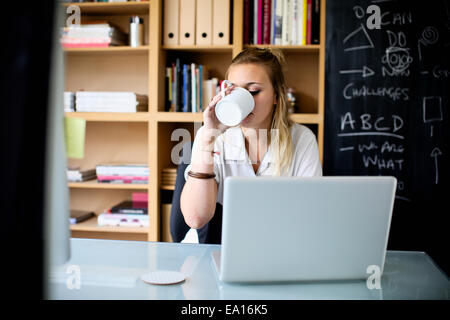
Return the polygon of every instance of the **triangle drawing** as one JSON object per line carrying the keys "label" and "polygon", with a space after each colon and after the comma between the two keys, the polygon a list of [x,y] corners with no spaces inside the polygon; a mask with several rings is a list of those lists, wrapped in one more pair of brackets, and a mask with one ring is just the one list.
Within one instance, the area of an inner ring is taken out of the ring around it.
{"label": "triangle drawing", "polygon": [[350,33],[345,37],[343,41],[344,47],[344,51],[350,51],[363,49],[374,48],[374,45],[369,35],[362,24],[361,23],[360,27]]}

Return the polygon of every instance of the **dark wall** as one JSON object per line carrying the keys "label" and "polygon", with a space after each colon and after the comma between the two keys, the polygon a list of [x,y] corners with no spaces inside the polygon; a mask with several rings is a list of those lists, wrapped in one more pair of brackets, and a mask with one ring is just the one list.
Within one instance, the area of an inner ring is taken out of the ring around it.
{"label": "dark wall", "polygon": [[40,2],[11,2],[2,17],[2,45],[0,62],[1,78],[0,93],[1,105],[2,177],[1,181],[2,209],[2,221],[1,242],[3,249],[1,254],[3,282],[2,287],[8,298],[41,298],[43,293],[43,237],[42,230],[44,186],[44,173],[47,108],[48,82],[50,63],[50,56],[53,22],[53,0]]}
{"label": "dark wall", "polygon": [[[449,152],[449,120],[448,113],[450,77],[450,4],[446,1],[415,2],[409,1],[394,1],[378,2],[377,1],[327,1],[326,32],[326,73],[324,174],[329,175],[390,175],[398,178],[398,184],[388,249],[398,249],[426,251],[448,273],[448,229]],[[381,22],[380,29],[371,28],[372,12],[367,13],[367,8],[374,3],[380,8]]]}

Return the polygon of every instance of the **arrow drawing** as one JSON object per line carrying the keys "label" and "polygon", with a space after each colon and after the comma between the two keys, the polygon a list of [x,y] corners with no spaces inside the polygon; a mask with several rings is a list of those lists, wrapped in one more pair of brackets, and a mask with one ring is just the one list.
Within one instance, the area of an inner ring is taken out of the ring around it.
{"label": "arrow drawing", "polygon": [[430,157],[434,157],[435,163],[435,184],[438,184],[438,164],[437,157],[441,155],[442,155],[442,153],[440,149],[436,147],[432,150]]}
{"label": "arrow drawing", "polygon": [[366,66],[363,66],[363,69],[344,70],[340,70],[339,73],[343,74],[356,73],[362,73],[362,76],[363,78],[371,76],[375,74],[375,72]]}

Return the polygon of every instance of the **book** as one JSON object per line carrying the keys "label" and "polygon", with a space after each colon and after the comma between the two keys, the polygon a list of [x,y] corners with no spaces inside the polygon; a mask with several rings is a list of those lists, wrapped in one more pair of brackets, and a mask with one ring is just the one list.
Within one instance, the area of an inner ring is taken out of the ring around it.
{"label": "book", "polygon": [[148,176],[132,175],[97,175],[97,179],[98,181],[109,180],[131,180],[148,181]]}
{"label": "book", "polygon": [[133,192],[132,195],[132,201],[135,202],[148,202],[148,193],[146,192]]}
{"label": "book", "polygon": [[255,27],[254,26],[254,14],[255,8],[254,10],[255,4],[255,0],[249,0],[249,14],[248,12],[249,28],[248,32],[249,36],[248,43],[251,44],[255,44],[253,35]]}
{"label": "book", "polygon": [[249,37],[250,33],[249,29],[250,19],[249,20],[250,14],[250,0],[244,0],[244,20],[243,33],[244,31],[243,38],[244,44],[249,44],[250,42]]}
{"label": "book", "polygon": [[188,81],[188,66],[187,64],[183,64],[183,72],[182,95],[183,99],[182,110],[183,112],[187,112],[188,110],[188,93],[187,89]]}
{"label": "book", "polygon": [[196,70],[195,68],[195,78],[196,84],[195,82],[195,87],[197,91],[196,98],[197,98],[196,105],[197,103],[197,108],[196,112],[202,112],[203,110],[201,102],[202,100],[202,85],[201,85],[203,81],[202,72],[200,67],[202,66],[200,64]]}
{"label": "book", "polygon": [[191,91],[191,111],[193,112],[197,112],[197,100],[196,95],[197,97],[196,82],[196,65],[195,63],[191,63],[191,68],[190,66],[191,74],[190,80],[191,82],[191,86],[189,87]]}
{"label": "book", "polygon": [[108,213],[117,214],[132,214],[143,215],[148,214],[148,202],[139,202],[127,200],[125,200],[113,206],[109,209],[107,211]]}
{"label": "book", "polygon": [[119,184],[147,184],[148,182],[148,180],[134,180],[116,179],[113,179],[109,180],[96,180],[100,183],[104,183]]}
{"label": "book", "polygon": [[300,17],[301,17],[299,21],[302,25],[302,31],[299,35],[301,36],[300,40],[300,44],[303,45],[307,44],[306,43],[307,23],[307,0],[300,0],[301,2],[301,6]]}
{"label": "book", "polygon": [[257,40],[257,44],[263,44],[263,0],[258,0],[258,10],[257,8],[258,14],[258,21]]}
{"label": "book", "polygon": [[275,38],[274,43],[276,45],[281,45],[282,43],[282,32],[283,14],[283,10],[284,0],[275,0],[276,2],[275,14],[274,23],[275,23],[274,38]]}
{"label": "book", "polygon": [[166,112],[171,110],[172,94],[172,69],[169,67],[166,68],[165,83],[165,99],[166,97],[165,104],[165,110]]}
{"label": "book", "polygon": [[74,95],[76,96],[75,105],[76,111],[83,112],[129,112],[148,111],[148,96],[131,92],[112,92],[90,91],[79,91]]}
{"label": "book", "polygon": [[96,169],[97,176],[105,176],[109,175],[116,176],[149,176],[149,170],[148,165],[144,164],[134,164],[130,163],[126,164],[107,163],[103,164],[97,164]]}
{"label": "book", "polygon": [[306,36],[306,44],[311,44],[311,25],[312,7],[312,0],[307,0],[307,17]]}
{"label": "book", "polygon": [[[209,88],[211,84],[206,80],[209,75],[209,71],[206,66],[194,63],[181,63],[178,58],[176,63],[170,63],[171,66],[166,67],[166,87],[167,85],[168,79],[172,78],[170,86],[171,86],[171,90],[165,90],[166,111],[191,112],[196,113],[203,112],[215,94],[213,94],[216,90],[214,87],[211,92]],[[180,77],[176,76],[170,76],[169,73],[177,74],[176,69],[177,68],[176,64],[180,64],[182,72]],[[180,107],[177,107],[178,99],[179,97]],[[180,94],[178,94],[178,88],[181,88]],[[208,97],[210,92],[212,96]]]}
{"label": "book", "polygon": [[116,26],[106,21],[86,21],[79,25],[72,25],[62,28],[60,42],[63,48],[72,48],[95,47],[103,47],[125,45],[127,38],[125,33]]}
{"label": "book", "polygon": [[80,169],[79,167],[76,167],[72,168],[68,168],[67,171],[67,180],[70,182],[78,182],[90,180],[96,178],[96,170],[94,169]]}
{"label": "book", "polygon": [[252,36],[253,40],[252,44],[258,44],[258,4],[259,0],[253,0],[253,32]]}
{"label": "book", "polygon": [[149,227],[149,215],[125,214],[120,214],[102,213],[97,217],[97,222],[99,226],[109,226],[132,227]]}
{"label": "book", "polygon": [[262,34],[262,43],[265,44],[270,44],[270,31],[271,25],[270,27],[271,13],[271,0],[263,0],[263,20],[262,25],[263,23]]}
{"label": "book", "polygon": [[312,0],[311,24],[311,44],[320,44],[320,0]]}
{"label": "book", "polygon": [[277,0],[272,0],[271,2],[271,6],[270,25],[270,44],[274,44],[275,42],[275,19],[276,15],[275,12],[276,8],[276,4]]}
{"label": "book", "polygon": [[70,214],[69,221],[70,224],[76,224],[86,220],[94,216],[95,215],[94,212],[90,211],[76,210],[70,210]]}
{"label": "book", "polygon": [[290,38],[289,36],[291,31],[290,26],[290,20],[292,20],[292,11],[290,10],[291,2],[291,1],[295,1],[293,0],[283,0],[283,4],[282,21],[282,30],[281,45],[289,45],[290,43]]}

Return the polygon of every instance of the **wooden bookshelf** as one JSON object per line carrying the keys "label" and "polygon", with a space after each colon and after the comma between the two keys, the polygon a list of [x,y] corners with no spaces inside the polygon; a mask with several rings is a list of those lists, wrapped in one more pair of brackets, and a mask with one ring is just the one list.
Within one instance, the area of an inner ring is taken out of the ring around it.
{"label": "wooden bookshelf", "polygon": [[[228,66],[233,58],[244,48],[250,46],[243,43],[244,0],[232,0],[232,42],[228,45],[212,46],[171,46],[163,44],[163,0],[152,0],[147,2],[101,3],[72,3],[80,7],[82,20],[108,19],[126,30],[128,23],[128,17],[133,14],[143,16],[146,35],[145,46],[134,48],[126,46],[102,48],[81,48],[64,50],[66,59],[66,91],[129,91],[149,95],[149,112],[127,113],[84,113],[72,112],[66,113],[66,117],[81,118],[87,120],[85,157],[79,160],[69,159],[69,164],[91,167],[101,162],[148,163],[150,173],[148,185],[99,184],[95,180],[78,183],[69,183],[72,209],[91,210],[98,214],[111,205],[130,198],[132,193],[148,191],[150,228],[97,227],[96,218],[71,226],[72,236],[101,238],[157,241],[161,241],[161,192],[170,192],[175,187],[162,185],[161,170],[172,166],[171,151],[181,141],[172,141],[172,132],[180,128],[188,130],[193,138],[195,129],[201,125],[203,113],[165,112],[165,67],[177,57],[181,56],[195,63],[207,65],[210,70],[210,75],[223,79]],[[321,32],[319,45],[288,46],[270,45],[255,45],[281,49],[286,56],[288,86],[295,87],[300,111],[290,116],[293,121],[313,127],[317,136],[321,160],[323,155],[324,109],[325,1],[321,1]]]}

